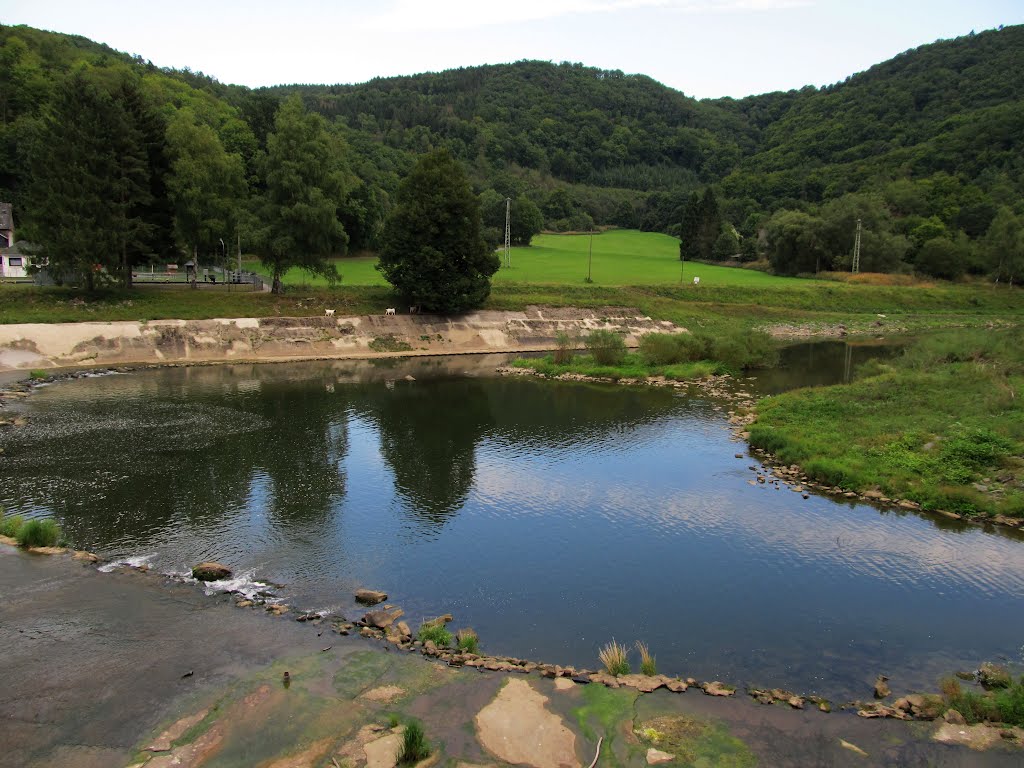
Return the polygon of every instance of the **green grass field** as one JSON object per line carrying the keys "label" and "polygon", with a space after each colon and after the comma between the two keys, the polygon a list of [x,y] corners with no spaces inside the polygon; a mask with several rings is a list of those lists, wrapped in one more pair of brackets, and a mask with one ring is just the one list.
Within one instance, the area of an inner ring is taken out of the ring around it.
{"label": "green grass field", "polygon": [[593,258],[590,262],[591,236],[547,234],[535,236],[530,247],[512,249],[510,255],[511,267],[502,267],[493,279],[498,283],[565,284],[584,284],[589,270],[594,284],[611,286],[692,284],[694,276],[700,276],[701,287],[719,285],[769,286],[792,283],[794,279],[780,277],[756,271],[694,263],[681,264],[679,260],[679,240],[664,234],[629,230],[611,230],[593,235]]}
{"label": "green grass field", "polygon": [[[694,275],[700,277],[702,286],[751,286],[764,287],[794,283],[794,278],[780,277],[757,271],[692,263],[681,264],[678,258],[678,240],[668,235],[630,230],[611,230],[593,235],[593,258],[590,264],[591,236],[547,234],[535,236],[531,247],[513,248],[510,253],[511,267],[502,266],[493,278],[496,284],[506,283],[583,285],[588,274],[588,263],[593,284],[608,286],[692,284]],[[387,284],[375,268],[376,258],[372,256],[338,258],[335,263],[342,276],[341,285],[378,286]],[[292,269],[283,277],[286,284],[326,287],[326,280],[299,269]],[[264,274],[269,273],[255,262],[249,266]],[[800,280],[804,285],[816,281]]]}

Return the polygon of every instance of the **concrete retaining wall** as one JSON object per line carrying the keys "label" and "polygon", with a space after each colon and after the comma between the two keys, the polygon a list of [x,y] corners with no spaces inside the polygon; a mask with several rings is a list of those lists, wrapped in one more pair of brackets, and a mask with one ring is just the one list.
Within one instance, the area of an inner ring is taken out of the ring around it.
{"label": "concrete retaining wall", "polygon": [[666,321],[654,321],[633,309],[611,308],[592,310],[545,308],[530,308],[522,312],[480,312],[454,317],[420,315],[337,317],[261,318],[137,321],[0,325],[0,370],[152,363],[209,362],[370,357],[397,355],[533,351],[553,348],[559,331],[578,337],[598,328],[624,332],[627,344],[634,347],[643,333],[682,331]]}

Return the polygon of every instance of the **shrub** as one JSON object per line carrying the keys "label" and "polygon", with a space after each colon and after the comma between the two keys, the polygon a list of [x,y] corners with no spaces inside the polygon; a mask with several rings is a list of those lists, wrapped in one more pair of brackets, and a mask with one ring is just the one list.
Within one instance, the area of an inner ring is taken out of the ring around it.
{"label": "shrub", "polygon": [[625,343],[621,335],[607,330],[597,330],[587,336],[584,343],[596,362],[602,365],[618,365],[624,360],[626,353]]}
{"label": "shrub", "polygon": [[422,642],[432,641],[438,647],[446,647],[450,645],[452,641],[452,635],[442,623],[436,624],[422,624],[418,631],[418,639]]}
{"label": "shrub", "polygon": [[670,334],[651,333],[641,337],[639,345],[639,353],[646,364],[654,366],[672,365],[688,360],[683,356],[684,352],[677,340],[676,335]]}
{"label": "shrub", "polygon": [[638,641],[636,646],[641,658],[641,670],[644,675],[651,676],[657,674],[656,661],[655,657],[651,653],[645,643]]}
{"label": "shrub", "polygon": [[416,721],[411,721],[405,726],[402,744],[397,756],[397,762],[401,765],[413,765],[427,758],[430,754],[430,749],[421,724]]}
{"label": "shrub", "polygon": [[479,640],[476,632],[471,628],[464,628],[457,631],[455,638],[458,649],[470,653],[477,653]]}
{"label": "shrub", "polygon": [[23,547],[49,547],[57,545],[62,537],[61,528],[51,519],[35,519],[25,522],[18,530],[15,537],[19,545]]}
{"label": "shrub", "polygon": [[1,509],[0,511],[0,535],[6,536],[12,538],[16,538],[18,532],[24,523],[22,516],[5,517]]}
{"label": "shrub", "polygon": [[556,342],[557,346],[553,354],[553,360],[556,365],[565,365],[573,361],[575,353],[571,339],[567,333],[563,332],[558,332],[556,336]]}
{"label": "shrub", "polygon": [[602,648],[599,652],[599,658],[602,663],[609,674],[616,676],[630,674],[630,666],[628,660],[628,651],[626,647],[618,644],[614,639],[610,643]]}
{"label": "shrub", "polygon": [[48,374],[45,370],[35,369],[30,371],[30,378],[34,380],[40,380],[48,378]]}

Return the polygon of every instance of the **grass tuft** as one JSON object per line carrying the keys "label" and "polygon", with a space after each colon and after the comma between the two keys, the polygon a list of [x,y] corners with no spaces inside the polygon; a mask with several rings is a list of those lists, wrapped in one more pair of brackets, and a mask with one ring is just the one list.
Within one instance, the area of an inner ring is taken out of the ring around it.
{"label": "grass tuft", "polygon": [[628,659],[628,651],[627,647],[619,644],[613,639],[610,643],[603,647],[599,652],[599,658],[608,673],[615,676],[626,675],[630,673],[630,665]]}
{"label": "grass tuft", "polygon": [[479,646],[479,639],[477,633],[471,628],[463,628],[456,632],[455,638],[458,649],[470,653],[477,653]]}
{"label": "grass tuft", "polygon": [[19,529],[23,526],[24,522],[23,517],[17,515],[12,517],[6,517],[2,509],[0,512],[0,535],[16,539]]}
{"label": "grass tuft", "polygon": [[421,724],[417,721],[411,721],[404,726],[403,741],[397,756],[397,764],[402,765],[413,765],[427,758],[430,754],[430,747],[427,741]]}
{"label": "grass tuft", "polygon": [[51,519],[33,519],[26,522],[19,527],[15,535],[16,539],[20,547],[50,547],[55,546],[62,540],[62,533],[60,527]]}
{"label": "grass tuft", "polygon": [[417,637],[420,642],[432,641],[438,647],[447,647],[451,644],[453,637],[452,635],[443,624],[424,624],[419,628]]}
{"label": "grass tuft", "polygon": [[650,652],[648,646],[639,640],[635,645],[641,657],[641,670],[644,675],[653,676],[657,674],[656,659]]}

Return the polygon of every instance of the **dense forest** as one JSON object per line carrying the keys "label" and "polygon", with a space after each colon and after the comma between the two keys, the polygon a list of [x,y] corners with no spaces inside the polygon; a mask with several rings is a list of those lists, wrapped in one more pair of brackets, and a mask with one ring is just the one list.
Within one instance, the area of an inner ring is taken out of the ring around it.
{"label": "dense forest", "polygon": [[[443,146],[464,164],[481,202],[486,236],[494,243],[502,236],[505,198],[513,198],[514,241],[525,244],[541,228],[566,231],[611,224],[680,235],[682,258],[765,260],[781,274],[849,268],[857,220],[863,224],[862,270],[913,271],[950,279],[969,272],[1019,282],[1024,267],[1024,27],[1007,27],[920,47],[831,86],[732,99],[694,100],[647,77],[571,64],[528,61],[377,80],[357,85],[294,85],[255,89],[225,85],[201,73],[167,70],[80,37],[0,25],[0,197],[12,200],[26,238],[44,229],[43,213],[72,206],[71,186],[60,168],[78,164],[103,183],[85,183],[90,200],[77,201],[83,229],[100,228],[112,234],[91,242],[117,254],[122,273],[135,263],[186,253],[214,257],[234,241],[287,268],[295,250],[340,252],[375,248],[397,189],[419,155]],[[282,229],[294,229],[306,209],[286,206],[288,173],[328,165],[303,205],[335,210],[338,227],[325,238],[282,240]],[[87,221],[99,199],[123,202],[102,221]],[[91,146],[89,158],[70,157],[57,143]],[[118,155],[98,138],[117,135]],[[67,236],[61,246],[71,252],[83,244]]]}

